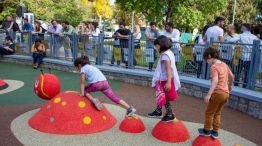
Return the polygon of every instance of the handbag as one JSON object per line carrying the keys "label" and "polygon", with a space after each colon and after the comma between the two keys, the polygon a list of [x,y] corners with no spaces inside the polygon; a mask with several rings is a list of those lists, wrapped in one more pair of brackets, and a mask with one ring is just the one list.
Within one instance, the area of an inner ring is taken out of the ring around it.
{"label": "handbag", "polygon": [[[165,92],[161,84],[161,71],[160,73],[159,82],[158,80],[154,88],[156,92],[156,97],[155,97],[157,104],[158,107],[160,108],[164,105],[166,104],[166,97]],[[162,72],[161,67],[161,61],[160,64],[160,69]],[[160,62],[162,59],[162,55],[160,58]]]}

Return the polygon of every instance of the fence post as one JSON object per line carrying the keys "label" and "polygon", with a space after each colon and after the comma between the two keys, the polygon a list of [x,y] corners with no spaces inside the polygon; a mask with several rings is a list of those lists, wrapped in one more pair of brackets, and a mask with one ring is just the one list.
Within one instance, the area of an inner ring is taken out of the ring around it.
{"label": "fence post", "polygon": [[129,48],[128,46],[129,49],[128,58],[128,67],[129,69],[133,69],[134,67],[134,38],[132,33],[129,37],[129,42],[128,40],[129,44]]}
{"label": "fence post", "polygon": [[[203,70],[201,71],[204,71],[204,79],[209,79],[210,77],[210,72],[209,71],[210,67],[208,63],[204,60],[203,63]],[[214,42],[214,38],[210,38],[210,40],[211,41],[207,42],[206,47],[207,48],[210,46],[212,46]]]}
{"label": "fence post", "polygon": [[51,42],[50,54],[51,58],[54,58],[55,42],[55,36],[52,34],[50,34],[51,40],[52,44]]}
{"label": "fence post", "polygon": [[258,40],[254,40],[253,43],[251,58],[250,67],[248,72],[248,76],[247,87],[249,89],[253,89],[255,88],[256,80],[256,74],[258,70],[259,62],[261,56],[260,55],[260,41]]}
{"label": "fence post", "polygon": [[97,59],[98,57],[97,63],[98,65],[102,65],[103,63],[104,48],[103,33],[100,33],[98,37],[98,44],[99,42],[98,47],[98,54]]}
{"label": "fence post", "polygon": [[29,53],[31,57],[32,54],[31,50],[32,46],[33,36],[31,31],[29,31],[29,38],[28,42],[29,46]]}
{"label": "fence post", "polygon": [[72,53],[73,57],[73,61],[74,60],[77,58],[78,54],[78,36],[79,35],[75,34],[73,36],[73,55]]}

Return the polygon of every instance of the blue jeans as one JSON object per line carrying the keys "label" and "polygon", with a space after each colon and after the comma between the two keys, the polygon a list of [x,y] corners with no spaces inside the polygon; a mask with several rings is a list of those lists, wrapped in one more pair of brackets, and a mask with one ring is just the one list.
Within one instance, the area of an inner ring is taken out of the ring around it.
{"label": "blue jeans", "polygon": [[35,64],[39,64],[37,65],[42,64],[44,56],[44,54],[42,53],[33,53],[32,58],[33,56],[33,63]]}

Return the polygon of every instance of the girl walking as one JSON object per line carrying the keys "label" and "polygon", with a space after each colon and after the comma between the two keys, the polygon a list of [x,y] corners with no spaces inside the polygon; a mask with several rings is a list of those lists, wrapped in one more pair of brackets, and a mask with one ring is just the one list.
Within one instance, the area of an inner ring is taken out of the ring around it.
{"label": "girl walking", "polygon": [[178,96],[176,90],[177,90],[181,87],[179,78],[177,70],[175,63],[175,58],[174,54],[170,49],[172,46],[172,41],[168,38],[167,37],[162,35],[157,38],[154,42],[155,49],[161,54],[154,74],[152,82],[152,86],[156,89],[158,103],[157,107],[153,112],[148,114],[149,117],[162,117],[162,106],[164,105],[166,109],[166,113],[164,117],[163,116],[162,121],[169,122],[167,121],[172,121],[175,119],[175,115],[173,114],[171,106],[170,101],[174,101],[177,97]]}

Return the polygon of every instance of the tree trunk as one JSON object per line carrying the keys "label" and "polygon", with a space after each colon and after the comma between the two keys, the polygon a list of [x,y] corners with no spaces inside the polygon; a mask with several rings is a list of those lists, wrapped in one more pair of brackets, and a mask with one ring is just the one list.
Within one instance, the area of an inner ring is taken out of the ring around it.
{"label": "tree trunk", "polygon": [[166,15],[165,23],[169,22],[170,21],[170,17],[173,15],[173,11],[172,0],[169,0],[167,4],[167,8]]}

